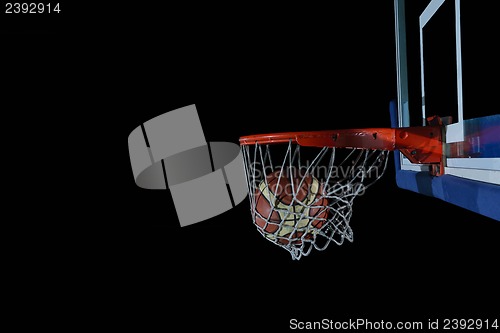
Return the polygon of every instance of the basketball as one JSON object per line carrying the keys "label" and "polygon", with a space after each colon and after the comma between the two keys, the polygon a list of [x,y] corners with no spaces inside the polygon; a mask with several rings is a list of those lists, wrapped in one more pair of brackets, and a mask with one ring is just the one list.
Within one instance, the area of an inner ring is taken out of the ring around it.
{"label": "basketball", "polygon": [[312,175],[306,174],[305,169],[288,168],[282,171],[278,170],[268,174],[259,184],[255,191],[254,221],[257,226],[267,238],[284,245],[291,244],[300,245],[304,239],[313,239],[315,234],[322,228],[328,215],[328,200],[324,195],[324,186]]}

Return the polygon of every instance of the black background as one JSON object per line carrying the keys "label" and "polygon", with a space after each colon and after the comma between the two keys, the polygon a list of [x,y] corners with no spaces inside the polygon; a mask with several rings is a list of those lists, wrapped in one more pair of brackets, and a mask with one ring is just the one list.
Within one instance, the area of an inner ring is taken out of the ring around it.
{"label": "black background", "polygon": [[[169,192],[138,189],[134,182],[128,154],[127,137],[134,128],[157,115],[195,103],[208,141],[237,141],[241,135],[270,132],[362,127],[389,127],[389,101],[396,98],[396,83],[393,2],[389,1],[330,5],[280,4],[160,6],[152,2],[109,4],[63,3],[60,16],[2,16],[3,62],[5,88],[2,93],[3,107],[15,119],[9,123],[27,142],[10,135],[24,148],[12,153],[26,165],[25,185],[13,198],[29,198],[32,209],[19,208],[21,230],[15,234],[12,255],[17,280],[22,282],[29,308],[39,323],[56,326],[69,319],[68,325],[94,327],[101,318],[106,328],[158,326],[169,330],[175,324],[187,329],[287,330],[291,318],[305,321],[365,318],[374,321],[424,321],[437,318],[491,318],[498,313],[498,283],[499,223],[442,201],[396,188],[392,158],[386,175],[355,203],[351,223],[355,240],[293,262],[288,253],[263,239],[253,227],[247,200],[220,216],[188,227],[180,228]],[[15,164],[13,172],[24,168]]]}

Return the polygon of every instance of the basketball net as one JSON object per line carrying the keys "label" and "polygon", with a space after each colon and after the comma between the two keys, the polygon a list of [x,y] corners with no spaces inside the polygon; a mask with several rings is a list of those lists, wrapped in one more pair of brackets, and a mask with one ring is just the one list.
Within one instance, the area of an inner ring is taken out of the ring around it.
{"label": "basketball net", "polygon": [[[344,240],[353,241],[353,233],[349,224],[353,212],[352,208],[354,199],[358,196],[363,195],[368,187],[381,178],[386,169],[389,151],[353,148],[317,147],[302,147],[291,140],[286,144],[254,144],[241,146],[249,195],[251,213],[254,225],[264,238],[288,251],[295,261],[310,254],[313,249],[324,251],[332,242],[338,245],[343,244]],[[282,184],[285,178],[289,188],[277,190],[277,184]],[[268,209],[263,212],[259,207],[265,198]],[[270,174],[278,180],[270,185]],[[285,196],[289,200],[282,200]]]}

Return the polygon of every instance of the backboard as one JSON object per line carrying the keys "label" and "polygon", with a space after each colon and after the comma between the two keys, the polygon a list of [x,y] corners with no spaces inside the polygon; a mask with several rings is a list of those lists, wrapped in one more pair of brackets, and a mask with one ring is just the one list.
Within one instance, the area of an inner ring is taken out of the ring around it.
{"label": "backboard", "polygon": [[416,1],[394,0],[398,97],[391,104],[392,127],[402,127],[427,125],[427,118],[434,116],[445,117],[444,141],[443,176],[431,177],[427,166],[413,164],[400,153],[395,153],[396,181],[399,187],[443,200],[500,221],[500,117],[494,97],[498,92],[493,89],[499,85],[490,83],[489,76],[498,77],[498,66],[494,48],[496,18],[490,4],[479,4],[471,1],[449,0],[434,0]]}

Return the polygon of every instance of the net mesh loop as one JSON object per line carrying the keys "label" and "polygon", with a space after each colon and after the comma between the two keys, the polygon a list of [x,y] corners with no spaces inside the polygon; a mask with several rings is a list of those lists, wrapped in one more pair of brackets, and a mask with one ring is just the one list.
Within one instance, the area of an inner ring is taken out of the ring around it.
{"label": "net mesh loop", "polygon": [[367,189],[383,176],[386,169],[389,151],[352,148],[318,147],[302,147],[291,140],[286,144],[258,144],[241,146],[249,195],[250,207],[253,223],[264,238],[289,252],[293,259],[297,260],[310,254],[313,249],[324,251],[332,242],[340,246],[346,240],[353,242],[353,234],[350,224],[353,202],[356,197],[364,194]]}

